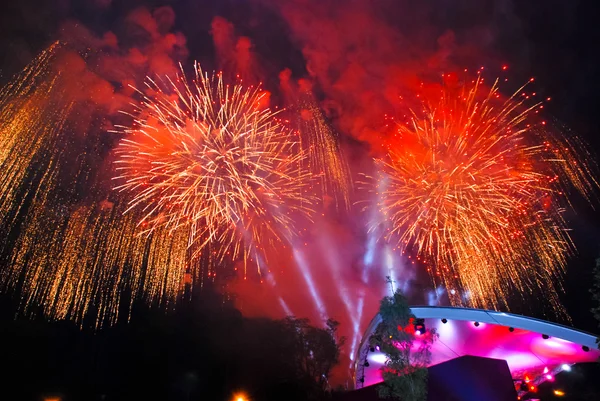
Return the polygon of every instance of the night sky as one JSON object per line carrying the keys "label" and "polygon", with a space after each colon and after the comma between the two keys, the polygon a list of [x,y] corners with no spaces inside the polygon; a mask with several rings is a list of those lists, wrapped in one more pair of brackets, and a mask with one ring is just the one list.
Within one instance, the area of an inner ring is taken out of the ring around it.
{"label": "night sky", "polygon": [[[428,75],[465,68],[474,69],[485,66],[493,78],[502,65],[509,65],[510,83],[521,83],[535,76],[537,90],[545,97],[552,97],[546,108],[547,116],[588,141],[592,153],[600,154],[599,123],[596,100],[600,85],[600,67],[596,60],[600,33],[597,27],[600,15],[594,0],[571,1],[463,0],[379,0],[336,0],[329,2],[309,0],[175,0],[167,1],[117,0],[47,0],[4,1],[0,6],[0,83],[5,84],[40,52],[58,39],[72,44],[80,51],[99,51],[110,42],[119,49],[113,63],[87,66],[116,88],[128,79],[138,83],[145,74],[168,72],[179,62],[186,64],[198,59],[206,70],[236,66],[250,79],[261,79],[275,102],[279,101],[280,73],[289,68],[295,80],[318,75],[323,82],[347,85],[356,104],[370,97],[370,92],[388,88],[394,80],[388,71],[397,71],[409,78],[399,80],[398,85],[409,85],[410,78],[418,74]],[[568,212],[572,235],[579,253],[570,260],[562,298],[577,328],[597,332],[596,323],[589,312],[591,301],[588,291],[595,258],[600,254],[600,200],[594,209],[576,196],[572,199],[577,213]],[[368,136],[372,127],[348,118],[348,114],[325,89],[319,96],[349,152],[352,165],[359,166],[364,163],[369,149],[378,140]],[[138,69],[131,60],[131,49],[141,48],[147,63]],[[119,101],[113,99],[97,107],[108,110],[106,120],[111,120]],[[348,67],[352,63],[363,65],[367,78],[356,78]],[[168,32],[177,32],[176,45],[164,51]],[[386,109],[383,105],[372,112],[381,116]],[[336,40],[331,40],[330,32],[342,32]],[[369,117],[360,106],[357,113]]]}

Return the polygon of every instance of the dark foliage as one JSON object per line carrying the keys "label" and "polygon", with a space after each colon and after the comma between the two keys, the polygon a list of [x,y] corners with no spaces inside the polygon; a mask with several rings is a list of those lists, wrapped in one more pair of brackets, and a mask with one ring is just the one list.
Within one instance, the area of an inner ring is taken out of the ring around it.
{"label": "dark foliage", "polygon": [[418,342],[419,346],[417,350],[412,348],[416,340],[413,325],[415,317],[410,310],[407,300],[400,291],[396,291],[392,297],[385,297],[381,302],[379,311],[382,321],[379,325],[370,339],[370,345],[379,347],[388,359],[382,371],[384,382],[379,388],[379,397],[384,398],[392,398],[404,401],[425,401],[427,397],[427,367],[431,357],[430,347],[437,337],[435,330],[428,330],[419,336]]}
{"label": "dark foliage", "polygon": [[81,329],[68,322],[49,323],[41,319],[14,318],[14,306],[3,301],[0,331],[4,346],[0,350],[0,359],[3,365],[3,398],[40,401],[54,395],[63,401],[84,400],[141,400],[148,401],[230,400],[236,391],[243,391],[253,400],[320,400],[328,397],[328,375],[338,359],[340,343],[335,337],[337,324],[331,320],[326,328],[312,327],[307,320],[290,318],[278,321],[246,318],[215,294],[205,295],[188,305],[181,305],[176,311],[152,310],[142,307],[135,311],[132,321],[96,331]]}

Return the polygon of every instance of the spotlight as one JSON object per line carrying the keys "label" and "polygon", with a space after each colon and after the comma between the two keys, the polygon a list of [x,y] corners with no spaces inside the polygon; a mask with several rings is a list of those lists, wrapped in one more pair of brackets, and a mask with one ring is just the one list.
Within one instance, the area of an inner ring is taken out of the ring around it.
{"label": "spotlight", "polygon": [[419,335],[424,334],[426,331],[425,323],[424,319],[415,319],[414,328],[416,334]]}
{"label": "spotlight", "polygon": [[369,362],[365,360],[364,364],[362,365],[365,367],[369,367],[370,366]]}
{"label": "spotlight", "polygon": [[380,351],[380,348],[378,344],[375,348],[376,348],[376,351]]}
{"label": "spotlight", "polygon": [[546,377],[547,380],[552,381],[554,378],[551,374],[547,374]]}
{"label": "spotlight", "polygon": [[440,320],[443,322],[441,323],[446,324],[447,323],[447,319],[444,318]]}
{"label": "spotlight", "polygon": [[585,352],[589,352],[590,348],[589,347],[584,345],[583,347],[582,345],[582,350]]}
{"label": "spotlight", "polygon": [[479,327],[480,323],[476,321],[475,323],[474,321],[474,326],[477,327]]}
{"label": "spotlight", "polygon": [[375,348],[374,347],[370,347],[369,351],[371,352],[375,352]]}
{"label": "spotlight", "polygon": [[514,332],[515,329],[513,327],[509,327],[509,332]]}
{"label": "spotlight", "polygon": [[568,364],[563,364],[561,367],[561,368],[563,371],[567,371],[567,372],[571,371],[571,366]]}
{"label": "spotlight", "polygon": [[545,334],[542,334],[542,338],[545,339],[549,339],[549,336]]}

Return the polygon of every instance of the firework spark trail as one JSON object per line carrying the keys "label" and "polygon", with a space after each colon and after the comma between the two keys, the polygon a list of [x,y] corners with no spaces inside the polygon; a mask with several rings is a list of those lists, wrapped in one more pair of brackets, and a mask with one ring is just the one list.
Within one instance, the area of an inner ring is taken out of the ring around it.
{"label": "firework spark trail", "polygon": [[[293,233],[294,215],[309,216],[312,206],[312,196],[307,192],[313,175],[302,167],[308,156],[301,148],[293,132],[282,125],[273,112],[261,106],[264,94],[260,88],[246,88],[239,84],[231,86],[224,84],[221,74],[209,76],[196,64],[195,79],[190,84],[183,73],[174,79],[147,80],[147,89],[153,95],[143,97],[134,129],[120,126],[128,135],[117,147],[118,190],[133,196],[128,210],[136,210],[143,214],[140,224],[147,234],[161,226],[170,231],[183,227],[190,227],[189,245],[199,252],[210,242],[223,244],[219,257],[231,252],[235,256],[242,251],[246,257],[251,247],[261,248],[274,241],[289,240]],[[247,233],[251,236],[251,244],[243,240]]]}
{"label": "firework spark trail", "polygon": [[[10,263],[2,272],[0,286],[22,291],[22,309],[28,309],[35,304],[41,304],[44,314],[56,318],[63,318],[68,314],[78,318],[87,311],[92,279],[83,274],[95,274],[81,269],[87,262],[79,258],[81,242],[85,237],[89,248],[95,239],[88,237],[88,228],[81,219],[81,213],[76,213],[68,219],[62,214],[70,207],[57,199],[62,195],[72,194],[76,183],[73,177],[62,177],[67,186],[61,186],[60,168],[68,163],[73,164],[65,151],[65,144],[69,143],[67,133],[73,105],[64,92],[65,75],[54,72],[54,64],[64,48],[56,42],[38,57],[13,81],[2,90],[0,101],[0,182],[0,217],[5,236],[2,246],[10,253]],[[76,175],[82,173],[80,166],[74,170]],[[13,243],[14,232],[19,234]]]}
{"label": "firework spark trail", "polygon": [[137,219],[133,215],[124,217],[118,207],[102,209],[97,205],[91,207],[83,206],[63,217],[59,216],[49,216],[43,205],[35,205],[31,214],[28,229],[18,241],[7,280],[15,285],[21,276],[24,293],[22,308],[26,310],[37,304],[42,305],[44,315],[54,319],[71,318],[80,322],[85,318],[91,308],[96,308],[96,326],[106,323],[115,323],[119,316],[119,309],[123,290],[129,289],[133,295],[131,301],[139,294],[150,303],[155,302],[165,305],[174,302],[184,286],[186,270],[187,232],[168,233],[163,230],[155,231],[150,238],[137,236]]}
{"label": "firework spark trail", "polygon": [[[63,49],[56,43],[39,56],[10,84],[2,89],[0,100],[0,215],[4,237],[2,248],[9,263],[1,270],[0,287],[21,293],[22,311],[29,313],[42,313],[52,319],[71,318],[82,323],[85,316],[96,316],[96,325],[116,322],[124,290],[134,299],[141,297],[152,303],[169,304],[179,297],[191,274],[201,284],[198,262],[190,259],[187,243],[189,234],[186,228],[168,231],[161,228],[144,239],[137,236],[140,215],[133,213],[123,216],[125,202],[116,198],[116,206],[107,201],[101,202],[89,201],[84,205],[79,204],[78,196],[79,176],[87,180],[89,166],[83,162],[73,165],[73,154],[66,145],[72,143],[71,137],[75,106],[65,94],[65,76],[53,68]],[[77,133],[83,141],[94,140],[86,134]],[[77,157],[82,150],[75,149]]]}
{"label": "firework spark trail", "polygon": [[[506,304],[506,299],[513,288],[522,293],[542,288],[556,311],[562,311],[553,282],[559,277],[573,248],[560,204],[566,187],[572,185],[586,196],[590,196],[596,184],[589,174],[590,169],[578,156],[577,151],[543,130],[530,119],[537,106],[525,108],[523,104],[522,88],[506,101],[501,101],[497,86],[486,93],[480,79],[459,89],[444,88],[439,105],[426,105],[423,113],[413,113],[410,121],[398,124],[398,143],[389,145],[387,158],[380,161],[381,171],[378,181],[388,183],[379,192],[383,200],[377,206],[391,225],[386,237],[397,240],[403,249],[416,249],[417,253],[433,266],[431,270],[434,280],[448,288],[464,288],[470,295],[474,307],[496,308]],[[460,304],[461,300],[454,296],[453,303]],[[534,143],[542,137],[544,142]]]}
{"label": "firework spark trail", "polygon": [[[0,219],[6,227],[12,226],[24,205],[27,195],[39,191],[46,191],[54,185],[46,179],[31,180],[27,177],[36,176],[48,177],[47,171],[56,167],[57,157],[56,142],[71,110],[71,106],[68,101],[64,101],[56,94],[60,92],[60,76],[47,78],[50,73],[50,64],[55,58],[59,45],[55,44],[45,51],[24,70],[20,76],[0,91]],[[34,172],[31,167],[34,163],[38,164]],[[41,81],[38,85],[33,84],[37,81]]]}
{"label": "firework spark trail", "polygon": [[332,197],[338,207],[348,208],[350,204],[351,182],[349,168],[335,133],[326,121],[311,92],[302,93],[297,106],[299,110],[298,124],[302,139],[309,154],[309,169],[318,173],[320,177],[321,190],[324,195]]}

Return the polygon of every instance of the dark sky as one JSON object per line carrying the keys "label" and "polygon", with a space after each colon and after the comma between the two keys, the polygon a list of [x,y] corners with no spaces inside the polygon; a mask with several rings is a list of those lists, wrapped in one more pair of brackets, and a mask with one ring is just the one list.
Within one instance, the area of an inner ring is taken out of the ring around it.
{"label": "dark sky", "polygon": [[[313,0],[173,0],[169,1],[115,0],[22,0],[1,2],[0,7],[0,82],[5,83],[43,49],[57,39],[80,40],[83,31],[65,29],[65,23],[86,28],[99,38],[107,31],[114,31],[122,48],[141,46],[126,17],[131,10],[144,6],[151,11],[161,6],[171,6],[176,19],[170,31],[179,31],[186,39],[187,54],[181,52],[175,61],[199,60],[209,67],[218,67],[210,25],[216,15],[233,23],[237,37],[246,36],[252,41],[253,72],[265,81],[266,88],[277,88],[279,71],[290,67],[295,78],[300,78],[316,65],[305,62],[302,45],[318,34],[324,25],[348,33],[349,46],[337,43],[329,46],[327,30],[322,33],[323,49],[355,51],[362,34],[374,42],[355,53],[357,57],[375,56],[373,70],[389,61],[390,54],[399,54],[393,61],[416,69],[439,56],[444,60],[434,64],[432,69],[485,65],[492,69],[508,63],[513,81],[522,82],[535,75],[539,91],[552,98],[546,112],[586,140],[594,153],[600,154],[599,124],[596,99],[600,84],[600,68],[596,60],[600,35],[597,27],[600,15],[595,0],[529,0],[435,0],[429,1],[407,0],[398,1],[384,0],[375,2],[336,0],[326,10]],[[588,330],[596,329],[589,310],[590,270],[600,249],[600,213],[575,198],[577,214],[569,213],[574,239],[580,254],[571,260],[565,283],[566,295],[564,299],[576,326]],[[359,15],[364,4],[377,4],[366,19],[337,19],[347,8]],[[305,11],[318,8],[313,25],[295,14],[299,7]],[[343,74],[345,59],[341,57],[335,73]],[[88,47],[93,41],[81,39]],[[357,37],[351,37],[354,30],[358,32]],[[353,132],[347,135],[362,137]],[[358,21],[354,27],[349,21]]]}

